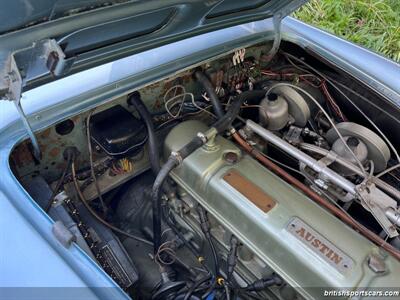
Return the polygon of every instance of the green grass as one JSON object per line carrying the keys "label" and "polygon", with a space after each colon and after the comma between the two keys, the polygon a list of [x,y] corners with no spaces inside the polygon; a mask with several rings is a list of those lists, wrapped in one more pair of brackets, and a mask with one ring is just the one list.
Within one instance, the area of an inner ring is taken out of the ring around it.
{"label": "green grass", "polygon": [[308,4],[304,5],[300,10],[294,13],[294,16],[305,22],[326,30],[353,42],[380,53],[396,61],[400,62],[400,0],[311,0]]}

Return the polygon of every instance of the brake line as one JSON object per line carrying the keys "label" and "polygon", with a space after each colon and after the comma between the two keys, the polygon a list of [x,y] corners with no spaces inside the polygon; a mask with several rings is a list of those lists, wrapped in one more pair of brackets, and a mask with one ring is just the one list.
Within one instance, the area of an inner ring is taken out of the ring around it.
{"label": "brake line", "polygon": [[356,230],[371,241],[384,249],[391,254],[397,259],[400,260],[400,251],[391,245],[374,233],[343,212],[327,200],[316,193],[303,183],[288,173],[280,167],[264,156],[260,152],[250,145],[234,130],[232,134],[233,139],[247,152],[265,166],[276,174],[284,179],[291,184],[296,187],[313,200],[331,212],[345,223]]}

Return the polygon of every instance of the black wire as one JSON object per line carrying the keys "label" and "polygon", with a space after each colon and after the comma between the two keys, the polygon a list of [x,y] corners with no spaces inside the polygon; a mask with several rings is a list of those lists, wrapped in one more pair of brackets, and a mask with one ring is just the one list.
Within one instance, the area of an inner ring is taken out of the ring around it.
{"label": "black wire", "polygon": [[211,292],[217,287],[215,287],[216,285],[216,281],[214,280],[208,289],[201,297],[201,299],[206,299]]}
{"label": "black wire", "polygon": [[258,300],[262,300],[265,299],[259,296],[254,294],[254,293],[247,291],[239,291],[238,294],[241,295],[246,295],[246,296],[251,298],[254,299]]}
{"label": "black wire", "polygon": [[210,246],[212,252],[214,264],[215,271],[215,275],[216,277],[219,273],[219,263],[217,254],[216,249],[211,237],[208,237],[207,240]]}
{"label": "black wire", "polygon": [[201,229],[204,234],[209,245],[213,256],[214,268],[214,273],[215,277],[217,277],[219,273],[220,268],[219,266],[219,262],[217,252],[211,236],[210,229],[209,221],[205,211],[204,210],[201,206],[198,206],[198,212],[200,220]]}
{"label": "black wire", "polygon": [[[164,165],[163,165],[158,173],[153,185],[152,192],[152,206],[153,226],[154,254],[156,254],[161,244],[161,197],[163,185],[170,173],[179,163],[192,153],[199,148],[206,142],[200,136],[195,136],[194,138],[173,155],[172,153]],[[212,125],[218,133],[221,133],[228,129],[231,124],[237,116],[240,110],[240,107],[243,102],[254,97],[258,98],[264,96],[265,91],[261,90],[256,91],[247,91],[235,97],[234,101],[225,114],[221,117]],[[211,240],[209,240],[213,253],[215,259],[216,257],[216,253]],[[215,260],[217,265],[218,263],[217,258]],[[197,72],[196,74],[202,74]]]}
{"label": "black wire", "polygon": [[55,197],[62,184],[63,183],[67,173],[72,161],[72,156],[74,155],[68,155],[67,162],[62,174],[56,185],[55,189],[54,189],[50,198],[45,208],[45,212],[48,212],[50,208],[51,207]]}
{"label": "black wire", "polygon": [[[204,282],[196,287],[193,291],[191,295],[191,297],[195,296],[193,295],[200,292],[206,289],[209,289],[212,284],[212,277],[210,277],[210,282]],[[181,296],[186,296],[188,290],[192,288],[192,286],[190,287],[187,286],[182,289],[178,291],[175,295],[176,298],[181,298]],[[195,284],[198,282],[196,281],[194,284]],[[206,283],[207,283],[207,285],[203,285]],[[211,273],[208,274],[211,275]],[[183,300],[183,298],[181,299]]]}
{"label": "black wire", "polygon": [[91,141],[90,124],[90,120],[94,110],[91,110],[89,114],[86,121],[86,129],[88,148],[89,155],[90,169],[90,173],[93,180],[94,185],[99,198],[104,215],[106,214],[107,210],[102,195],[96,176],[93,163],[93,155]]}
{"label": "black wire", "polygon": [[[212,284],[211,285],[211,280],[210,278],[210,282],[205,283],[207,282],[202,283],[202,285],[198,286],[193,292],[192,296],[197,293],[209,288]],[[184,293],[185,296],[187,292],[191,287],[192,286],[185,286],[185,287],[177,292],[176,295],[182,295]],[[209,273],[210,275],[212,274],[210,273]],[[207,283],[206,284],[206,285],[203,284]]]}
{"label": "black wire", "polygon": [[237,263],[237,252],[239,243],[236,237],[232,235],[232,237],[231,235],[229,254],[228,252],[226,267],[227,267],[227,278],[228,284],[235,286],[236,282],[233,276],[234,269]]}
{"label": "black wire", "polygon": [[[184,244],[192,253],[197,259],[200,256],[199,252],[195,249],[179,230],[175,225],[176,221],[174,217],[170,214],[169,215],[168,209],[166,205],[165,204],[162,208],[163,215],[165,220],[167,224],[174,232]],[[211,273],[211,271],[207,266],[207,265],[201,262],[200,263],[202,267],[203,267],[205,272]]]}
{"label": "black wire", "polygon": [[188,300],[196,289],[201,285],[212,278],[210,275],[208,275],[203,278],[195,282],[193,285],[186,294],[184,299],[182,300]]}
{"label": "black wire", "polygon": [[173,223],[177,221],[175,219],[171,220],[174,217],[170,215],[167,210],[168,209],[166,205],[164,206],[163,207],[163,212],[164,218],[167,223],[167,224],[178,236],[189,250],[197,257],[199,256],[199,254],[197,250],[188,242],[184,236],[175,225],[175,224]]}
{"label": "black wire", "polygon": [[230,295],[230,291],[227,285],[224,285],[224,289],[226,297],[227,300],[230,300],[231,299]]}
{"label": "black wire", "polygon": [[78,182],[76,176],[75,165],[75,161],[72,161],[71,169],[72,173],[72,176],[75,188],[78,195],[80,199],[86,208],[92,215],[94,218],[107,227],[114,231],[134,240],[153,246],[152,242],[145,239],[124,231],[120,229],[109,223],[100,217],[90,206],[87,202],[81,190],[80,190]]}

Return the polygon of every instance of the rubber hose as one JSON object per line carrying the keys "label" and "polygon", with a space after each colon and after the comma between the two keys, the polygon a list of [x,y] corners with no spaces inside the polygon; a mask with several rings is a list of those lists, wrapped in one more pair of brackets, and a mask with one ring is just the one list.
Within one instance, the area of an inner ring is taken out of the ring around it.
{"label": "rubber hose", "polygon": [[[175,168],[180,162],[176,159],[180,156],[180,160],[184,160],[188,156],[205,143],[201,138],[196,136],[187,144],[178,151],[176,156],[170,156],[167,162],[163,166],[158,173],[152,189],[153,231],[154,249],[154,253],[157,253],[158,249],[161,244],[161,197],[162,187],[171,170]],[[247,100],[253,98],[259,98],[265,95],[265,91],[261,90],[255,91],[248,91],[236,96],[228,110],[227,113],[214,123],[213,127],[220,133],[227,130],[240,111],[240,106]]]}
{"label": "rubber hose", "polygon": [[224,111],[217,95],[215,92],[215,89],[209,80],[206,76],[202,71],[198,70],[194,74],[197,81],[202,84],[208,95],[214,111],[218,118],[222,118],[224,115]]}
{"label": "rubber hose", "polygon": [[223,117],[218,119],[213,125],[214,128],[218,131],[216,132],[221,133],[227,129],[231,124],[237,116],[239,114],[240,108],[245,101],[260,98],[264,96],[266,91],[262,90],[254,90],[252,91],[246,91],[236,96],[235,97],[232,101],[232,103],[229,107],[226,113]]}
{"label": "rubber hose", "polygon": [[179,164],[177,160],[176,160],[172,155],[162,167],[157,175],[157,176],[153,185],[152,192],[152,204],[153,232],[154,250],[154,254],[156,254],[161,244],[161,197],[162,187],[170,172],[174,168]]}
{"label": "rubber hose", "polygon": [[148,136],[149,153],[149,157],[151,168],[154,174],[158,174],[160,170],[160,166],[159,147],[155,132],[154,125],[150,113],[145,105],[141,99],[141,96],[139,92],[135,91],[129,97],[130,102],[135,108],[139,114],[141,118],[145,123],[147,128]]}

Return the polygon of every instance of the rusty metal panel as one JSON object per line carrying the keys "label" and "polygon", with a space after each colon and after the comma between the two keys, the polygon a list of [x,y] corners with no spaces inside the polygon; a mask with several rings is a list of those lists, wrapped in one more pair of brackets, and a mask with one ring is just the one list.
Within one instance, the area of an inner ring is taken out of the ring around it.
{"label": "rusty metal panel", "polygon": [[[18,177],[23,180],[27,180],[40,174],[49,182],[52,182],[60,176],[65,165],[63,155],[64,149],[70,146],[76,146],[81,154],[77,158],[77,164],[80,169],[88,168],[88,152],[85,121],[90,111],[87,111],[70,118],[74,125],[73,130],[69,133],[64,135],[57,133],[56,128],[57,123],[53,126],[36,133],[40,149],[42,153],[42,160],[39,162],[34,159],[31,153],[30,142],[25,140],[16,146],[11,156],[11,163],[14,173],[18,174]],[[150,84],[145,87],[140,89],[141,96],[143,101],[153,115],[155,123],[163,123],[169,119],[165,119],[164,95],[168,89],[177,84],[184,85],[187,91],[199,96],[201,91],[199,85],[193,78],[191,69],[186,69],[179,73],[171,75],[170,77]],[[213,61],[204,64],[204,69],[211,70],[213,74],[210,76],[214,85],[216,79],[214,75],[214,70],[226,70],[223,74],[218,75],[225,76],[224,81],[231,82],[238,75],[237,72],[229,71],[232,54],[228,54]],[[123,95],[117,98],[112,99],[108,102],[97,107],[95,113],[99,112],[115,105],[120,105],[132,113],[136,114],[134,107],[127,102],[127,95]],[[266,45],[258,45],[251,48],[247,49],[247,55],[259,59],[262,54],[262,50]],[[94,149],[93,153],[95,162],[104,158],[104,154],[100,153]]]}

